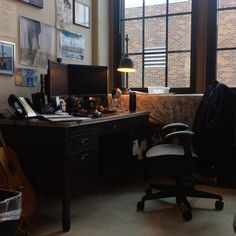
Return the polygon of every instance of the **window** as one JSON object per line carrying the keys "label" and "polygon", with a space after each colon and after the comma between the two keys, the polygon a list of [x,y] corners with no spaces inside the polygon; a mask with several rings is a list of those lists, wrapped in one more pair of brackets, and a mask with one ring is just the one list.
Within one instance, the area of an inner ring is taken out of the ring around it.
{"label": "window", "polygon": [[129,87],[165,86],[173,88],[190,89],[192,85],[191,82],[191,71],[192,55],[191,51],[192,29],[192,0],[121,0],[122,11],[121,18],[122,38],[124,43],[125,34],[128,34],[129,38],[129,56],[133,58],[135,64],[136,72],[129,74]]}
{"label": "window", "polygon": [[217,67],[216,72],[217,80],[231,87],[236,88],[236,39],[235,35],[236,29],[236,0],[218,0],[217,3]]}

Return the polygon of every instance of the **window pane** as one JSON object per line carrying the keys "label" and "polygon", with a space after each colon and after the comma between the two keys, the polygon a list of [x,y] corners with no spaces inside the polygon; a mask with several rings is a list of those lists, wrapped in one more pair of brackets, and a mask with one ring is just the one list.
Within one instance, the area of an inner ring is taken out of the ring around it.
{"label": "window pane", "polygon": [[169,0],[169,12],[170,14],[174,13],[178,13],[191,12],[192,8],[192,0]]}
{"label": "window pane", "polygon": [[235,35],[236,29],[236,10],[226,10],[222,11],[219,11],[218,14],[218,48],[232,47],[236,47],[236,39]]}
{"label": "window pane", "polygon": [[160,17],[162,18],[158,18],[146,19],[145,22],[145,49],[148,48],[158,47],[162,46],[166,44],[166,24],[165,17]]}
{"label": "window pane", "polygon": [[168,38],[168,50],[190,50],[191,40],[191,15],[180,15],[178,16],[173,16],[169,17],[169,21]]}
{"label": "window pane", "polygon": [[234,7],[236,7],[236,1],[234,0],[218,0],[218,8]]}
{"label": "window pane", "polygon": [[129,53],[133,53],[142,52],[142,20],[131,20],[125,22],[125,35],[128,34],[129,40],[128,49]]}
{"label": "window pane", "polygon": [[144,73],[144,87],[151,86],[165,86],[165,67],[155,68],[146,68],[145,66]]}
{"label": "window pane", "polygon": [[236,58],[236,50],[228,50],[226,51],[218,51],[217,54],[217,79],[218,81],[223,83],[230,87],[236,87],[236,60],[232,60],[232,58]]}
{"label": "window pane", "polygon": [[168,57],[168,87],[174,88],[172,87],[179,88],[185,88],[190,87],[190,53],[170,53]]}
{"label": "window pane", "polygon": [[142,87],[142,56],[140,55],[131,55],[130,57],[132,58],[134,62],[134,66],[136,70],[136,71],[132,73],[128,73],[129,83],[129,87]]}
{"label": "window pane", "polygon": [[166,10],[167,6],[166,4],[167,0],[145,0],[145,16],[147,16],[162,15],[166,14]]}
{"label": "window pane", "polygon": [[142,12],[143,0],[124,0],[125,4],[125,18],[130,18],[141,17],[143,16]]}

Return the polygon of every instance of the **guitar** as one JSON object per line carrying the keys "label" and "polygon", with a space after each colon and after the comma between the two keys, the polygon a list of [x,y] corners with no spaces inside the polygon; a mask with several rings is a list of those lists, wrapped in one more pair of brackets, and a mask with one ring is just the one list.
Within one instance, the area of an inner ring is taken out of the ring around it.
{"label": "guitar", "polygon": [[[0,187],[2,188],[6,188],[10,190],[14,190],[19,191],[22,193],[22,207],[21,216],[24,217],[28,217],[32,216],[35,212],[37,207],[37,203],[35,194],[31,185],[23,173],[18,159],[16,154],[14,150],[9,147],[7,147],[3,138],[2,133],[0,130],[0,141],[2,145],[0,148],[0,166],[1,166],[0,170],[4,170],[5,173],[1,173],[1,176],[6,179],[0,179]],[[6,180],[7,177],[7,182]]]}

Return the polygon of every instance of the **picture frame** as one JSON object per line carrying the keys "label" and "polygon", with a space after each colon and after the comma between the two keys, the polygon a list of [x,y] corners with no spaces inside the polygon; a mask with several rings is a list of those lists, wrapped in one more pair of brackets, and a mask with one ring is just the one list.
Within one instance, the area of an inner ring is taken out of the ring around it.
{"label": "picture frame", "polygon": [[15,64],[15,44],[13,43],[4,41],[0,41],[0,73],[3,74],[7,74],[11,75],[14,74]]}
{"label": "picture frame", "polygon": [[44,0],[19,0],[22,2],[35,6],[41,8],[43,8],[43,4]]}
{"label": "picture frame", "polygon": [[90,6],[80,2],[79,0],[74,0],[73,3],[74,7],[73,8],[73,22],[74,24],[88,28],[90,28]]}

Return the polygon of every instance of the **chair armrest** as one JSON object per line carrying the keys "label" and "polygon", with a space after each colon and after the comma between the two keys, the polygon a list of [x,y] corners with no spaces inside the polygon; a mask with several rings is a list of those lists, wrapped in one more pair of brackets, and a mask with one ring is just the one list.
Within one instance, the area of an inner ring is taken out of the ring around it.
{"label": "chair armrest", "polygon": [[171,141],[175,138],[177,138],[183,141],[185,140],[190,141],[192,141],[193,136],[195,135],[194,132],[187,130],[183,130],[185,131],[178,131],[167,134],[164,138],[164,141],[167,142]]}
{"label": "chair armrest", "polygon": [[177,131],[181,131],[189,129],[189,125],[188,125],[184,123],[171,123],[169,124],[168,124],[162,127],[161,132],[161,137],[164,138],[167,134]]}
{"label": "chair armrest", "polygon": [[185,156],[189,157],[188,158],[192,157],[192,151],[191,151],[193,135],[194,137],[195,133],[191,131],[186,130],[184,131],[179,131],[173,132],[169,134],[167,134],[164,138],[164,143],[170,143],[178,139],[179,143],[179,144],[183,146],[185,152]]}

